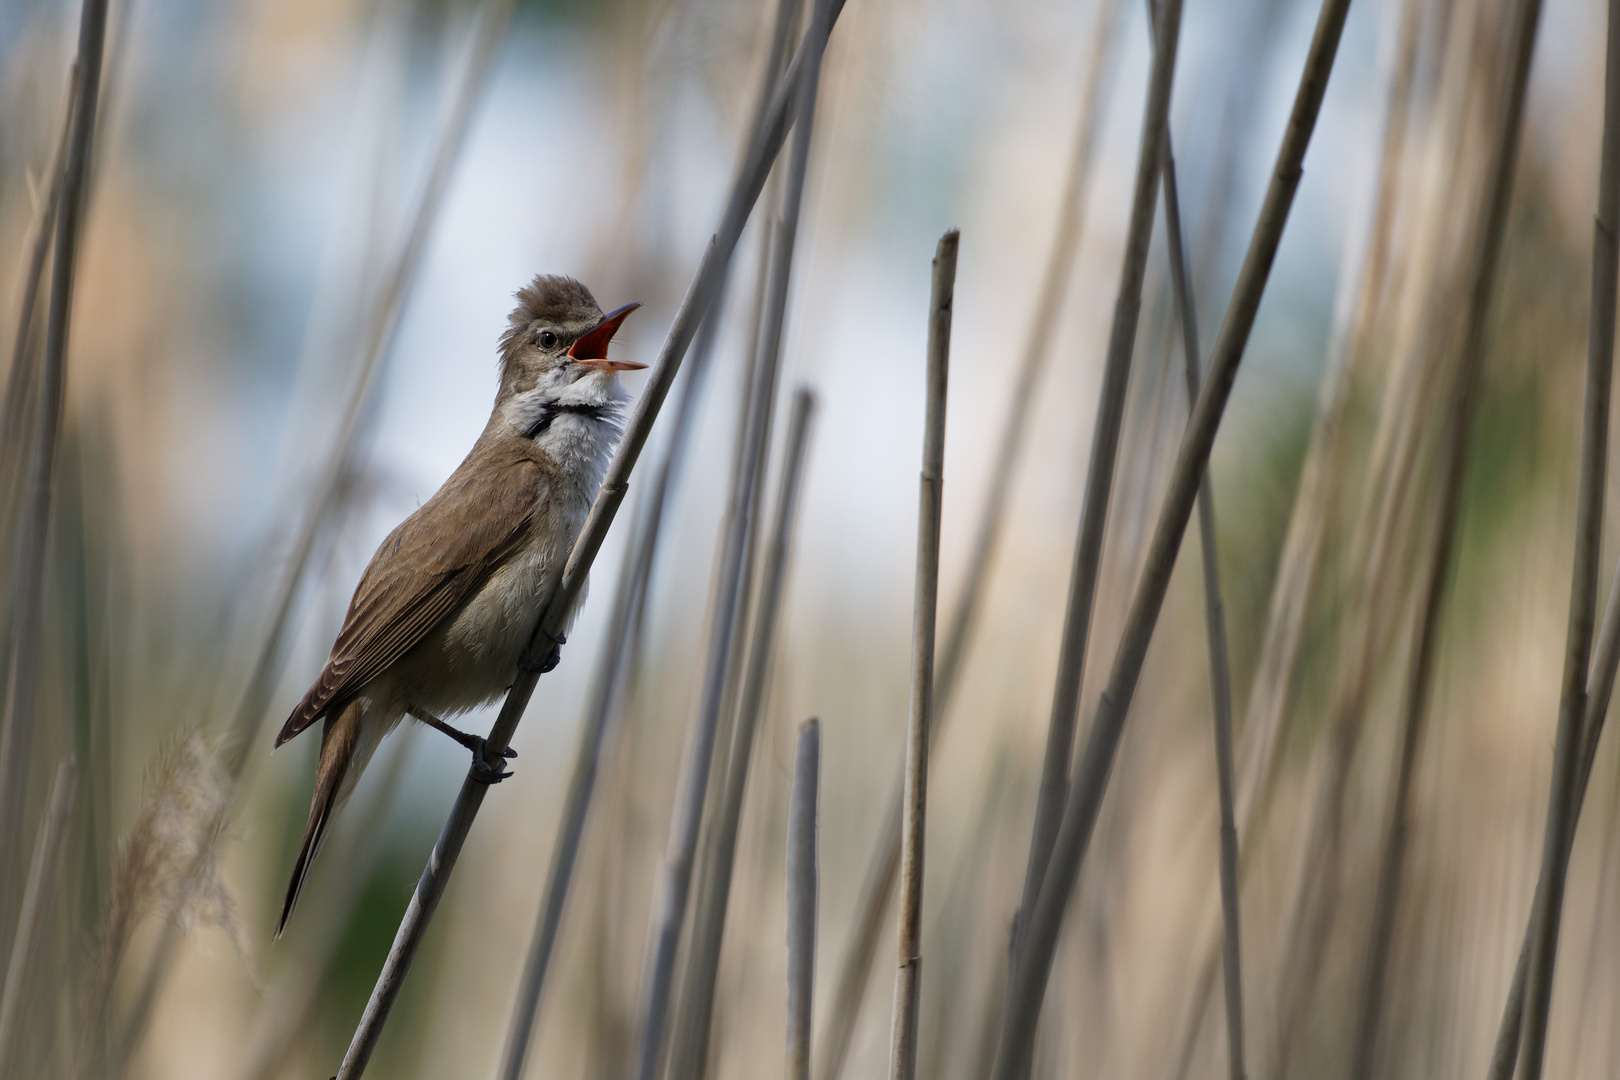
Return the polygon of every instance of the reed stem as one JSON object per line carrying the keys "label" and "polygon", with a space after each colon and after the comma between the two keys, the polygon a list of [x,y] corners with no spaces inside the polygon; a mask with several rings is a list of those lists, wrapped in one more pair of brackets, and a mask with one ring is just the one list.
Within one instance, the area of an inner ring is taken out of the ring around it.
{"label": "reed stem", "polygon": [[820,722],[812,717],[801,726],[798,738],[793,784],[790,798],[787,849],[787,892],[788,1014],[786,1060],[786,1080],[809,1080],[818,893],[817,823],[820,765]]}
{"label": "reed stem", "polygon": [[703,1073],[743,806],[756,732],[765,705],[765,695],[772,664],[788,558],[796,522],[815,396],[807,387],[795,392],[778,495],[761,575],[759,605],[755,615],[731,744],[725,759],[719,798],[711,824],[699,904],[695,910],[671,1070],[675,1080],[687,1077],[697,1080]]}
{"label": "reed stem", "polygon": [[906,775],[900,875],[900,911],[898,965],[891,1030],[890,1080],[913,1080],[916,1071],[921,957],[922,907],[927,796],[928,745],[932,712],[948,367],[959,232],[950,229],[939,240],[934,258],[927,351],[926,415],[920,487],[911,664],[911,701],[907,730]]}

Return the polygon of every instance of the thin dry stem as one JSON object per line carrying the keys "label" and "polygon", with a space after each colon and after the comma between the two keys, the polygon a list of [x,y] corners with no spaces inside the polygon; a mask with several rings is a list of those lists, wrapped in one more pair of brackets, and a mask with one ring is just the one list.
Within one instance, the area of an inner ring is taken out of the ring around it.
{"label": "thin dry stem", "polygon": [[820,724],[812,717],[800,726],[790,802],[787,850],[787,886],[788,1014],[786,1058],[786,1080],[809,1080],[818,892],[817,823],[820,764]]}
{"label": "thin dry stem", "polygon": [[920,487],[911,664],[911,700],[907,732],[905,800],[902,834],[898,968],[891,1027],[890,1080],[913,1080],[916,1071],[928,761],[933,686],[949,352],[959,234],[951,229],[939,240],[934,258],[927,348],[926,413]]}

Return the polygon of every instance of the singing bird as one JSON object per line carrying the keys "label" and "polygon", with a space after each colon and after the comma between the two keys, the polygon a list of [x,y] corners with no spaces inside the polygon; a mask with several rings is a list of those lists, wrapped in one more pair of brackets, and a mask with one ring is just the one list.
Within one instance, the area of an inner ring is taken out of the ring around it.
{"label": "singing bird", "polygon": [[531,634],[544,605],[550,601],[621,434],[621,410],[628,397],[616,374],[647,365],[607,358],[607,345],[635,303],[604,315],[589,290],[573,278],[542,275],[516,294],[518,304],[500,341],[500,383],[490,418],[469,454],[433,496],[384,539],[362,576],[324,668],[275,739],[277,748],[321,719],[324,724],[311,811],[275,933],[283,932],[326,832],[382,738],[408,716],[435,727],[473,751],[475,777],[491,784],[511,774],[483,763],[484,739],[458,730],[442,719],[492,701],[510,686],[518,669],[551,670],[560,655],[561,635],[538,660],[527,653]]}

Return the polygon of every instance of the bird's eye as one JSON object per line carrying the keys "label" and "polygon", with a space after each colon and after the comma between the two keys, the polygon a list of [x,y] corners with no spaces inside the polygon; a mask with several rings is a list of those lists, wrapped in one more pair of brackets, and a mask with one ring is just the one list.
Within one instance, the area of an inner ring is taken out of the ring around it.
{"label": "bird's eye", "polygon": [[538,341],[541,346],[548,349],[554,347],[558,341],[557,335],[548,330],[541,332],[538,336]]}

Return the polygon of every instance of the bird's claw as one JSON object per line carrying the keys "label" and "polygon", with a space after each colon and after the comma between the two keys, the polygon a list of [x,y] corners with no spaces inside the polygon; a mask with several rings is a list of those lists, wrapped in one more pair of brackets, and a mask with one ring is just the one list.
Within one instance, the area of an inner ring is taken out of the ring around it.
{"label": "bird's claw", "polygon": [[473,751],[472,778],[477,782],[488,785],[497,783],[515,774],[505,768],[504,761],[516,758],[517,752],[509,746],[503,750],[501,756],[502,762],[492,767],[486,760],[487,740],[479,738]]}
{"label": "bird's claw", "polygon": [[543,630],[541,632],[552,641],[554,646],[544,658],[536,659],[526,647],[519,659],[520,670],[540,674],[544,674],[554,670],[560,661],[560,650],[562,645],[566,643],[566,637],[562,635],[553,636]]}

